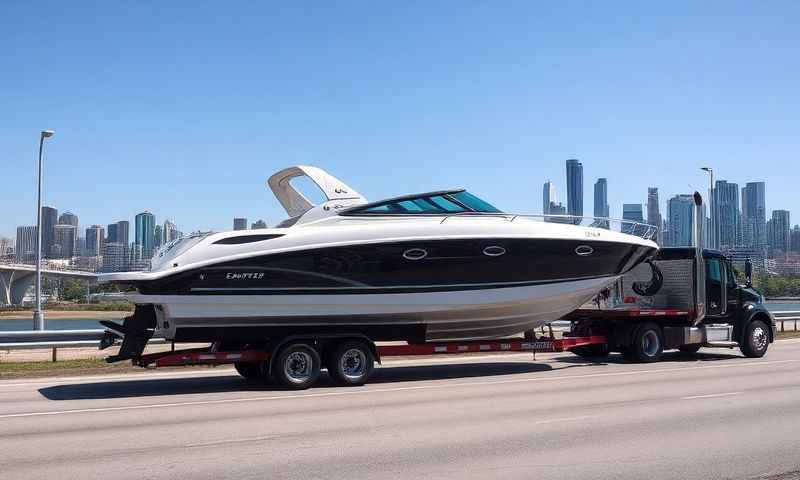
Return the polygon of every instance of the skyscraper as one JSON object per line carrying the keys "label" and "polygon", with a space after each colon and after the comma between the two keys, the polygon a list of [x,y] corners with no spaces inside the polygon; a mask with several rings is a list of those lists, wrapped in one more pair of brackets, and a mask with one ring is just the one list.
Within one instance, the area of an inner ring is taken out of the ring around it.
{"label": "skyscraper", "polygon": [[659,229],[654,239],[657,243],[662,244],[664,239],[663,236],[663,220],[660,211],[659,197],[658,188],[654,187],[648,187],[647,206],[647,224],[654,226]]}
{"label": "skyscraper", "polygon": [[117,243],[118,223],[107,224],[106,233],[106,243]]}
{"label": "skyscraper", "polygon": [[566,161],[567,187],[567,214],[579,217],[583,216],[583,164],[576,159],[570,159]]}
{"label": "skyscraper", "polygon": [[173,241],[179,238],[179,232],[175,224],[169,220],[165,220],[163,227],[163,237],[164,243],[168,243]]}
{"label": "skyscraper", "polygon": [[543,184],[543,198],[542,211],[544,215],[552,214],[551,209],[551,205],[557,203],[555,185],[549,180]]}
{"label": "skyscraper", "polygon": [[[639,223],[644,223],[642,204],[629,204],[625,203],[623,206],[623,219]],[[621,231],[624,233],[634,234],[638,232],[635,225],[624,223],[622,226]]]}
{"label": "skyscraper", "polygon": [[748,182],[742,190],[742,217],[743,245],[749,247],[762,247],[767,244],[766,223],[765,182]]}
{"label": "skyscraper", "polygon": [[153,243],[154,251],[158,249],[163,243],[163,233],[161,225],[154,225]]}
{"label": "skyscraper", "polygon": [[148,260],[153,257],[154,249],[153,243],[155,230],[155,217],[149,210],[136,215],[135,220],[135,245],[137,246],[136,253],[141,257],[136,260]]}
{"label": "skyscraper", "polygon": [[263,220],[261,219],[251,224],[251,229],[262,229],[267,228],[267,223]]}
{"label": "skyscraper", "polygon": [[790,251],[793,253],[800,253],[800,226],[795,225],[790,234]]}
{"label": "skyscraper", "polygon": [[36,254],[37,228],[36,226],[18,226],[16,232],[15,256],[18,263],[35,263]]}
{"label": "skyscraper", "polygon": [[109,242],[104,245],[103,250],[103,272],[118,272],[127,270],[128,251],[127,247],[121,243],[113,242]]}
{"label": "skyscraper", "polygon": [[673,196],[668,202],[669,231],[670,241],[670,246],[692,246],[692,241],[693,209],[694,205],[693,196],[688,194],[681,194]]}
{"label": "skyscraper", "polygon": [[234,218],[233,221],[233,230],[247,230],[248,226],[248,223],[247,218]]}
{"label": "skyscraper", "polygon": [[727,249],[742,245],[739,205],[739,188],[737,184],[728,182],[724,180],[717,180],[714,190],[714,202],[716,213],[716,231],[717,235],[716,244],[719,249]]}
{"label": "skyscraper", "polygon": [[65,225],[71,225],[77,228],[79,225],[79,221],[78,216],[71,212],[68,211],[61,214],[58,219],[58,224]]}
{"label": "skyscraper", "polygon": [[129,246],[129,221],[118,221],[117,224],[115,241],[124,245],[127,247]]}
{"label": "skyscraper", "polygon": [[58,210],[49,206],[43,206],[41,212],[42,238],[42,258],[51,258],[54,241],[54,228],[58,221]]}
{"label": "skyscraper", "polygon": [[75,256],[77,245],[77,227],[70,224],[59,224],[54,227],[54,243],[52,249],[53,258],[69,259]]}
{"label": "skyscraper", "polygon": [[608,218],[610,215],[610,209],[608,204],[607,191],[607,178],[598,178],[594,185],[594,216],[600,218]]}
{"label": "skyscraper", "polygon": [[104,228],[99,225],[93,225],[85,230],[85,252],[86,256],[98,256],[102,255],[103,247],[105,236]]}
{"label": "skyscraper", "polygon": [[773,251],[785,253],[789,251],[790,243],[790,212],[786,210],[774,210],[770,221],[769,236],[769,246]]}

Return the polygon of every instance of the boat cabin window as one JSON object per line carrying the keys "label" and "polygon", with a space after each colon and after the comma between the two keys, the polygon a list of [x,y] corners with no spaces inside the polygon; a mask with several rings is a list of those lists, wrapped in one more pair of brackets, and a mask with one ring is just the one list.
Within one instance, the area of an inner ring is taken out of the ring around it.
{"label": "boat cabin window", "polygon": [[471,212],[494,213],[501,213],[500,211],[488,203],[463,190],[457,190],[446,192],[439,192],[414,196],[409,196],[386,200],[350,209],[341,214],[346,215],[375,214],[379,215],[394,214],[442,214]]}

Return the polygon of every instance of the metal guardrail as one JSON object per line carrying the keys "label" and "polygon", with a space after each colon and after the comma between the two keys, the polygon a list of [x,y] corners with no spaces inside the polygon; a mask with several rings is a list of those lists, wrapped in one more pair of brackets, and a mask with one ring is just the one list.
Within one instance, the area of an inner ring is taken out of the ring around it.
{"label": "metal guardrail", "polygon": [[[50,348],[83,347],[98,347],[105,330],[101,329],[87,329],[85,330],[55,330],[33,331],[10,331],[0,332],[0,350]],[[154,338],[149,342],[154,344],[167,343],[165,338]]]}
{"label": "metal guardrail", "polygon": [[[798,321],[800,321],[800,311],[779,311],[775,312],[772,312],[774,318],[780,332],[792,331],[797,332],[798,330]],[[790,328],[786,329],[787,323]]]}

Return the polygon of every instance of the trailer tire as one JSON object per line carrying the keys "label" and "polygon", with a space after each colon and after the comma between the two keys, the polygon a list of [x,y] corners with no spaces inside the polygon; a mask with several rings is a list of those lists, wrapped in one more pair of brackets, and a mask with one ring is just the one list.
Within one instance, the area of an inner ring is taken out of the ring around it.
{"label": "trailer tire", "polygon": [[700,349],[702,345],[700,344],[692,344],[688,345],[682,345],[678,347],[678,349],[681,353],[688,354],[696,354]]}
{"label": "trailer tire", "polygon": [[367,382],[373,371],[375,359],[372,350],[369,345],[362,341],[356,340],[347,340],[336,346],[332,351],[328,359],[327,365],[329,374],[335,383],[345,386],[358,386],[363,385]]}
{"label": "trailer tire", "polygon": [[234,365],[235,370],[247,381],[254,381],[262,378],[262,374],[261,367],[260,363],[246,362],[235,362]]}
{"label": "trailer tire", "polygon": [[298,342],[288,344],[281,349],[271,366],[274,379],[281,385],[289,389],[300,390],[309,388],[315,384],[320,374],[321,362],[319,353],[309,344]]}
{"label": "trailer tire", "polygon": [[740,347],[741,352],[747,357],[752,358],[759,358],[764,356],[769,346],[769,328],[766,323],[760,320],[754,320],[746,326],[744,337]]}
{"label": "trailer tire", "polygon": [[627,360],[638,363],[651,363],[660,360],[663,352],[663,333],[660,327],[654,323],[650,322],[646,322],[639,325],[635,328],[632,337],[632,342],[630,346],[626,348],[624,354]]}

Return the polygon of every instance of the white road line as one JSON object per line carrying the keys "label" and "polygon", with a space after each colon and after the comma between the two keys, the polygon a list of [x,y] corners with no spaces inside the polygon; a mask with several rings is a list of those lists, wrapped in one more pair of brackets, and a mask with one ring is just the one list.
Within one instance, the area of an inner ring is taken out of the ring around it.
{"label": "white road line", "polygon": [[684,372],[688,369],[700,370],[758,366],[792,363],[800,362],[800,358],[791,360],[761,361],[722,365],[706,365],[694,367],[679,367],[649,370],[640,370],[577,375],[545,376],[529,377],[495,381],[479,381],[408,386],[403,387],[351,389],[334,389],[334,391],[288,395],[279,395],[225,399],[162,403],[112,407],[103,407],[79,409],[5,414],[0,415],[0,419],[46,416],[69,414],[141,410],[152,408],[160,408],[241,403],[248,402],[260,402],[280,400],[291,400],[309,398],[334,397],[354,395],[362,395],[408,391],[444,389],[480,386],[484,388],[488,386],[512,384],[609,377],[659,374],[679,372]]}
{"label": "white road line", "polygon": [[712,394],[702,395],[690,396],[682,397],[681,400],[688,400],[701,399],[716,398],[728,396],[738,395],[744,392],[739,391],[737,392],[731,392]]}

